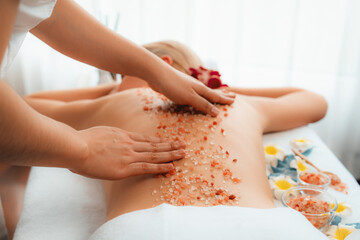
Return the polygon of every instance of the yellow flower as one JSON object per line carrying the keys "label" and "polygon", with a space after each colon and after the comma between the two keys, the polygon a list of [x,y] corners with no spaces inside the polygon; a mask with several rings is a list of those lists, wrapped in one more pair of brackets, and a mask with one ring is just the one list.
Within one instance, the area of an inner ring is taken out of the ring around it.
{"label": "yellow flower", "polygon": [[331,239],[334,240],[345,240],[347,236],[351,234],[352,232],[356,231],[356,228],[349,226],[340,224],[337,226],[333,225],[329,227],[325,234]]}
{"label": "yellow flower", "polygon": [[277,166],[277,161],[280,160],[284,160],[285,156],[285,154],[283,150],[279,147],[276,145],[268,145],[264,147],[265,158],[266,164],[275,167]]}
{"label": "yellow flower", "polygon": [[308,165],[299,157],[297,156],[295,156],[295,159],[290,162],[290,167],[297,169],[297,171],[301,172],[308,171],[309,169]]}
{"label": "yellow flower", "polygon": [[304,152],[309,149],[313,147],[313,142],[311,140],[303,138],[295,138],[290,141],[290,144],[292,147],[300,152]]}
{"label": "yellow flower", "polygon": [[[337,209],[335,213],[336,214],[343,218],[351,215],[352,213],[352,211],[350,205],[344,202],[339,202],[338,205]],[[332,203],[332,208],[334,207]]]}
{"label": "yellow flower", "polygon": [[280,200],[283,193],[284,192],[292,187],[296,186],[297,184],[291,178],[291,177],[283,175],[282,175],[275,177],[271,177],[269,180],[270,186],[274,196],[277,200]]}

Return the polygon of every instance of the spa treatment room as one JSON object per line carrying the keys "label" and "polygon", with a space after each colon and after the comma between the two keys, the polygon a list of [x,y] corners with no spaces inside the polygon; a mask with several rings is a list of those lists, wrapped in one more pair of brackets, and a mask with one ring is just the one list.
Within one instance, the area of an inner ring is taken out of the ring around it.
{"label": "spa treatment room", "polygon": [[0,240],[181,240],[185,239],[300,240],[360,240],[360,0],[122,0],[0,0]]}

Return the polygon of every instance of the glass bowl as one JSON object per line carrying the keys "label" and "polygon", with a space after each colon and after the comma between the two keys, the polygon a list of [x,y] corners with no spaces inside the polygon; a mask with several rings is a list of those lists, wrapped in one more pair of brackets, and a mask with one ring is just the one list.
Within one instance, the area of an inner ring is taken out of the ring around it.
{"label": "glass bowl", "polygon": [[[313,171],[315,172],[299,172],[297,175],[297,179],[299,187],[300,186],[311,187],[315,187],[323,190],[327,190],[331,183],[331,178],[327,175],[323,173]],[[308,174],[308,180],[313,181],[312,183],[304,181],[302,178],[306,177]],[[320,179],[319,178],[323,181],[320,184],[316,184],[316,181]]]}
{"label": "glass bowl", "polygon": [[[281,200],[282,204],[286,207],[292,208],[297,211],[304,215],[310,222],[315,227],[321,231],[326,231],[329,225],[334,218],[334,214],[337,208],[337,203],[336,199],[324,190],[314,187],[297,186],[289,189],[283,193]],[[317,213],[311,213],[316,209]]]}

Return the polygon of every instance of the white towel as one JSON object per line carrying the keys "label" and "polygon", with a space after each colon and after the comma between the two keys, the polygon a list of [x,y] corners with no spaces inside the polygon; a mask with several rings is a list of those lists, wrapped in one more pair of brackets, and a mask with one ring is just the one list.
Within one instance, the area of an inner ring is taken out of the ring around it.
{"label": "white towel", "polygon": [[54,240],[59,239],[73,240],[86,239],[106,220],[106,202],[101,181],[87,178],[74,174],[66,169],[50,168],[33,168],[30,175],[24,199],[23,210],[15,234],[14,239],[39,240]]}
{"label": "white towel", "polygon": [[230,239],[253,240],[302,240],[307,239],[326,240],[327,238],[322,233],[312,226],[310,222],[301,214],[291,209],[285,208],[261,209],[224,206],[206,207],[178,207],[167,204],[163,204],[154,208],[137,211],[122,215],[106,223],[96,231],[90,240],[114,240],[118,239],[125,240],[175,240],[192,239],[197,240],[202,239],[211,240]]}

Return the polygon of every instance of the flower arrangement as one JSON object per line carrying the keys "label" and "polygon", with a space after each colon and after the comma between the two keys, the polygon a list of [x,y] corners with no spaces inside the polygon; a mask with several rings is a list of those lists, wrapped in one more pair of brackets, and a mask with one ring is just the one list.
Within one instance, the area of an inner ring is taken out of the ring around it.
{"label": "flower arrangement", "polygon": [[189,68],[190,74],[193,77],[197,79],[210,88],[215,89],[222,87],[228,87],[228,85],[222,83],[221,79],[221,75],[218,71],[214,70],[208,69],[202,66],[198,67],[200,68]]}
{"label": "flower arrangement", "polygon": [[[297,175],[300,173],[304,173],[306,177],[308,172],[309,174],[318,172],[305,161],[301,158],[292,154],[285,155],[284,149],[275,144],[264,145],[264,154],[265,162],[268,172],[269,183],[275,200],[280,200],[283,193],[287,190],[298,185]],[[339,240],[343,240],[352,233],[360,230],[360,223],[345,223],[345,219],[352,214],[351,206],[345,202],[339,202],[335,212],[335,216],[326,232],[324,232],[330,239]],[[310,155],[313,149],[313,143],[311,140],[304,138],[295,138],[290,141],[290,146],[298,151],[303,155],[306,156]],[[337,188],[332,186],[332,189],[347,194],[347,191],[341,191]],[[347,185],[345,183],[341,182],[343,185]]]}

